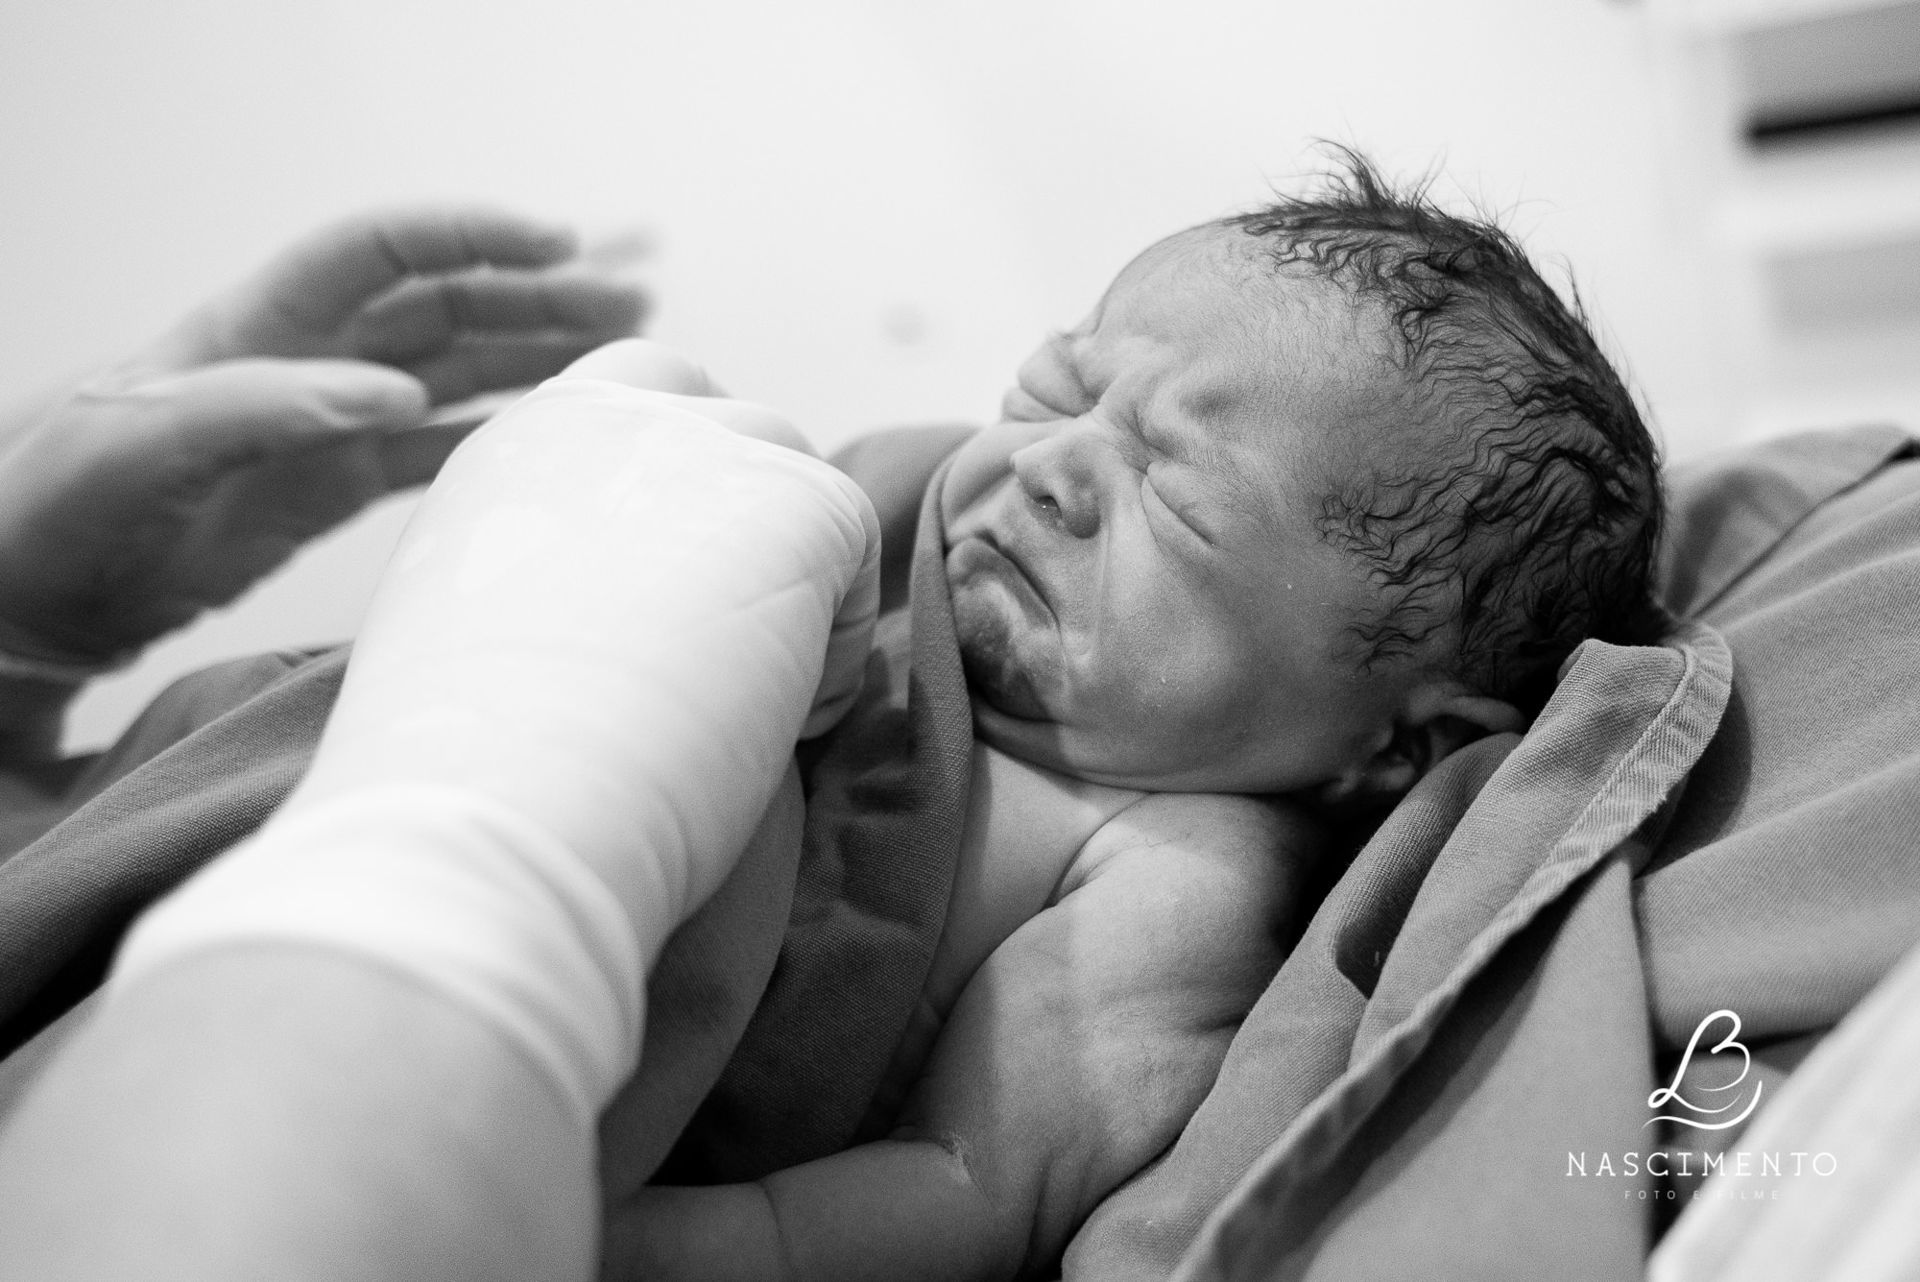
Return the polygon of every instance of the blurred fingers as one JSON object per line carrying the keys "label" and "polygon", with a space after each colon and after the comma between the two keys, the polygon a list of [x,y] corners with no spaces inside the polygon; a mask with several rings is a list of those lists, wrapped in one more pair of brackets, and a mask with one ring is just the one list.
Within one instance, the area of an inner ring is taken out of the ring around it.
{"label": "blurred fingers", "polygon": [[273,261],[253,284],[257,293],[274,299],[297,323],[320,333],[344,323],[366,302],[410,277],[456,271],[484,264],[507,268],[541,268],[563,261],[577,253],[577,236],[563,225],[485,206],[416,208],[363,214],[328,227],[295,244]]}
{"label": "blurred fingers", "polygon": [[138,441],[158,458],[212,470],[231,468],[322,439],[354,433],[405,429],[422,421],[427,409],[426,390],[410,376],[380,365],[352,361],[244,359],[216,364],[142,383],[108,395],[121,438]]}
{"label": "blurred fingers", "polygon": [[571,336],[602,342],[635,332],[646,311],[646,299],[634,282],[568,272],[474,271],[451,276],[406,280],[368,306],[354,322],[354,347],[363,357],[405,366],[467,338],[554,335]]}
{"label": "blurred fingers", "polygon": [[432,424],[380,436],[376,443],[382,472],[390,489],[398,490],[431,482],[452,452],[476,428],[477,422],[451,425]]}

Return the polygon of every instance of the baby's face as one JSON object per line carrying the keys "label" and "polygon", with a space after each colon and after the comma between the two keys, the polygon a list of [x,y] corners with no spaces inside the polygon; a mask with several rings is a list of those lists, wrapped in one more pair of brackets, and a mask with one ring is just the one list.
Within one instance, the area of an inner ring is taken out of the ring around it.
{"label": "baby's face", "polygon": [[1325,545],[1315,528],[1334,435],[1358,422],[1359,388],[1377,383],[1381,370],[1351,311],[1329,287],[1280,279],[1240,259],[1221,232],[1189,232],[1153,247],[1126,269],[1086,323],[1045,343],[1022,367],[999,422],[962,446],[940,494],[957,631],[982,739],[1009,753],[1095,782],[1168,790],[1285,791],[1325,781],[1381,746],[1397,687],[1391,678],[1363,676],[1349,627],[1370,597],[1365,573],[1348,555]]}

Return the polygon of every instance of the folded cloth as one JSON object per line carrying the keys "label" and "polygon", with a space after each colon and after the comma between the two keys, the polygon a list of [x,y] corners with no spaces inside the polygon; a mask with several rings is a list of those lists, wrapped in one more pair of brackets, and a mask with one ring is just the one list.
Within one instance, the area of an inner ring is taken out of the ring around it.
{"label": "folded cloth", "polygon": [[1665,581],[1673,608],[1695,619],[1659,647],[1584,646],[1527,736],[1487,739],[1447,760],[1405,800],[1351,865],[1236,1038],[1214,1089],[1172,1151],[1103,1204],[1068,1249],[1068,1279],[1640,1278],[1649,1243],[1690,1190],[1647,1157],[1673,1142],[1723,1154],[1739,1130],[1689,1134],[1657,1121],[1656,1088],[1676,1080],[1698,1101],[1696,1069],[1736,1014],[1738,1048],[1718,1055],[1712,1085],[1762,1091],[1920,938],[1920,864],[1911,854],[1920,815],[1920,700],[1910,678],[1920,661],[1920,469],[1900,432],[1874,430],[1796,438],[1676,475]]}
{"label": "folded cloth", "polygon": [[213,856],[252,833],[299,780],[336,692],[345,652],[333,656],[271,655],[223,664],[174,684],[143,713],[115,747],[94,763],[66,796],[67,819],[0,863],[0,1057],[6,1056],[100,983],[121,934],[138,912]]}
{"label": "folded cloth", "polygon": [[972,755],[971,712],[959,659],[944,568],[935,483],[925,487],[911,567],[911,605],[882,619],[861,697],[841,726],[801,751],[807,813],[792,903],[777,963],[735,1053],[674,1156],[671,1179],[689,1182],[744,1180],[839,1151],[855,1141],[876,1098],[890,1093],[894,1078],[919,1066],[897,1062],[896,1053],[919,1001],[944,923],[965,820]]}

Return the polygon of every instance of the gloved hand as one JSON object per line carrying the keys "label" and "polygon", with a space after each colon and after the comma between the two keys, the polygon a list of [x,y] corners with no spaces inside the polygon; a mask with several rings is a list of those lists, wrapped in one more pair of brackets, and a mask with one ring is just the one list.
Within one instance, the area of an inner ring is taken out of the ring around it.
{"label": "gloved hand", "polygon": [[[10,1116],[0,1143],[0,1248],[11,1276],[116,1277],[160,1265],[191,1277],[587,1277],[599,1218],[593,1118],[634,1064],[644,1020],[644,975],[670,932],[727,875],[782,779],[794,790],[791,748],[805,721],[844,701],[848,677],[829,658],[829,637],[858,633],[876,601],[877,525],[863,493],[818,459],[730,431],[728,403],[579,377],[554,380],[497,418],[457,450],[422,503],[381,583],[308,776],[260,832],[210,865],[133,928],[102,1011]],[[114,1207],[110,1225],[72,1208]]]}
{"label": "gloved hand", "polygon": [[[650,947],[708,896],[731,867],[788,768],[796,738],[830,725],[857,692],[877,603],[878,525],[866,496],[843,474],[811,456],[731,429],[798,435],[767,409],[683,391],[656,392],[575,374],[552,380],[490,422],[455,452],[426,496],[381,581],[316,760],[285,813],[362,790],[420,785],[476,792],[539,823],[595,869],[635,915]],[[580,367],[686,390],[710,387],[697,368],[653,345],[624,345]]]}
{"label": "gloved hand", "polygon": [[106,665],[239,594],[310,540],[392,490],[428,480],[467,429],[422,427],[431,405],[538,380],[611,337],[632,332],[643,308],[635,286],[566,268],[576,246],[566,230],[491,210],[420,210],[342,223],[294,246],[251,280],[203,307],[134,359],[58,398],[16,423],[0,457],[0,650],[57,665]]}

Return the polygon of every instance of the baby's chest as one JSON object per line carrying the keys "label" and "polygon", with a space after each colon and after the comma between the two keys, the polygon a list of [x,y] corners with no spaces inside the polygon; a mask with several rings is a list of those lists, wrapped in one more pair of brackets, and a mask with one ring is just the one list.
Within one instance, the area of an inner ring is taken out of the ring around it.
{"label": "baby's chest", "polygon": [[969,806],[946,924],[932,963],[925,998],[942,1018],[976,968],[1016,929],[1053,903],[1077,856],[1095,832],[1144,794],[1080,781],[1026,763],[976,743]]}

